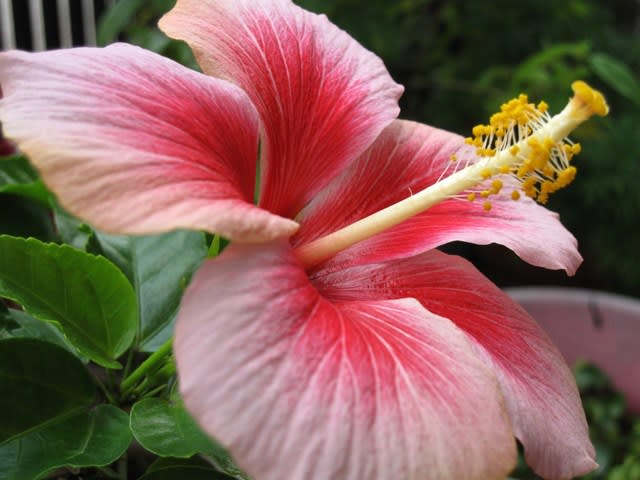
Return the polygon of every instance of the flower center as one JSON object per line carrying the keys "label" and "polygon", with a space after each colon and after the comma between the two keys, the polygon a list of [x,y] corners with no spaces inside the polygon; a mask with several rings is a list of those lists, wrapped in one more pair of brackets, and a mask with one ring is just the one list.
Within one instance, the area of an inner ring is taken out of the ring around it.
{"label": "flower center", "polygon": [[551,117],[544,102],[533,105],[524,94],[502,105],[500,111],[492,116],[488,125],[478,125],[473,128],[473,137],[467,138],[466,143],[475,146],[478,160],[419,192],[399,202],[332,233],[301,246],[296,250],[296,254],[302,263],[308,268],[330,258],[344,249],[384,231],[422,212],[442,201],[466,193],[467,200],[474,201],[479,197],[484,199],[483,207],[487,211],[491,210],[490,196],[499,194],[506,179],[515,179],[519,184],[519,189],[514,189],[511,195],[514,200],[520,199],[520,192],[544,204],[550,194],[568,185],[576,175],[576,168],[570,164],[573,156],[580,152],[580,146],[566,138],[575,128],[595,114],[603,116],[609,112],[603,95],[580,80],[572,84],[574,96],[558,115]]}

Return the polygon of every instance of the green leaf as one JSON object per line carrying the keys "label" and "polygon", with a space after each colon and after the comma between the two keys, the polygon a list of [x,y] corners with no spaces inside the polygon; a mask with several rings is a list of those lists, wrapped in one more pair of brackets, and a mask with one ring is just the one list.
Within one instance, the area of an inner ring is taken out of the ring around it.
{"label": "green leaf", "polygon": [[136,440],[146,449],[161,457],[168,457],[187,458],[197,454],[204,455],[214,462],[219,470],[235,478],[244,479],[248,478],[235,464],[225,449],[206,435],[198,426],[181,404],[171,403],[165,399],[155,398],[146,398],[136,403],[132,408],[130,416],[130,426]]}
{"label": "green leaf", "polygon": [[139,478],[138,480],[198,480],[226,480],[230,478],[212,469],[194,466],[176,466],[155,470],[148,473]]}
{"label": "green leaf", "polygon": [[0,478],[7,480],[30,480],[38,478],[44,473],[62,463],[57,459],[68,457],[72,457],[82,452],[83,445],[87,441],[89,427],[84,420],[84,415],[80,414],[50,425],[45,428],[1,446],[0,447]]}
{"label": "green leaf", "polygon": [[90,424],[88,441],[82,451],[65,461],[65,464],[75,467],[103,466],[113,463],[127,450],[133,438],[129,426],[129,415],[115,406],[105,404],[99,406],[85,417]]}
{"label": "green leaf", "polygon": [[153,471],[169,468],[180,467],[189,467],[212,468],[210,463],[203,457],[199,455],[195,455],[188,458],[158,457],[157,457],[151,465],[147,468],[146,473],[149,473]]}
{"label": "green leaf", "polygon": [[38,174],[23,155],[11,155],[13,156],[3,157],[0,162],[0,191],[7,186],[17,184],[26,184],[34,182],[38,179]]}
{"label": "green leaf", "polygon": [[[91,238],[94,234],[93,230],[87,225],[71,215],[58,206],[54,210],[54,221],[59,238],[62,242],[73,246],[81,250],[89,251],[88,246]],[[92,254],[97,252],[88,252]]]}
{"label": "green leaf", "polygon": [[118,36],[131,21],[137,12],[143,5],[145,0],[130,0],[126,1],[116,2],[114,4],[99,21],[97,28],[97,45],[104,46],[118,40]]}
{"label": "green leaf", "polygon": [[52,343],[61,347],[76,355],[76,350],[64,337],[59,328],[54,324],[38,320],[22,311],[10,309],[5,312],[0,312],[0,319],[4,320],[7,326],[4,328],[0,327],[0,339],[5,338],[29,338],[36,339]]}
{"label": "green leaf", "polygon": [[640,106],[640,83],[635,77],[630,68],[625,64],[613,57],[603,53],[595,53],[590,58],[590,64],[595,74],[599,76],[601,80],[605,82],[620,94]]}
{"label": "green leaf", "polygon": [[204,234],[199,232],[183,231],[175,231],[159,235],[132,237],[114,236],[98,233],[97,239],[104,255],[118,265],[131,281],[136,292],[139,307],[140,327],[140,340],[144,351],[154,351],[173,334],[173,321],[184,290],[192,274],[208,254]]}
{"label": "green leaf", "polygon": [[25,157],[20,155],[15,155],[10,157],[4,158],[0,161],[0,193],[10,193],[22,196],[26,196],[43,204],[49,207],[52,196],[39,178],[36,172]]}
{"label": "green leaf", "polygon": [[0,340],[0,443],[43,426],[63,416],[68,415],[88,406],[94,400],[95,392],[93,382],[82,363],[73,355],[62,348],[51,343],[25,338]]}
{"label": "green leaf", "polygon": [[114,265],[104,258],[88,254],[65,245],[46,244],[34,239],[24,239],[0,235],[0,295],[20,303],[30,313],[39,320],[57,322],[69,341],[84,355],[99,364],[108,368],[119,368],[120,364],[116,360],[132,344],[137,328],[137,317],[135,295],[127,279]]}
{"label": "green leaf", "polygon": [[146,398],[136,403],[132,408],[130,416],[130,424],[133,434],[138,442],[146,449],[162,457],[169,457],[188,458],[197,453],[214,454],[216,448],[213,443],[200,429],[182,406],[173,404],[166,400],[158,398]]}
{"label": "green leaf", "polygon": [[0,478],[7,480],[27,480],[40,478],[49,471],[63,466],[76,467],[106,466],[117,460],[127,449],[132,439],[128,424],[128,418],[126,413],[111,405],[101,405],[92,411],[85,411],[50,425],[46,428],[0,446]]}
{"label": "green leaf", "polygon": [[562,64],[565,57],[573,59],[578,59],[583,58],[590,52],[590,45],[586,42],[578,42],[574,43],[563,43],[553,44],[532,55],[519,65],[513,75],[512,85],[517,85],[523,82],[531,82],[528,77],[537,77],[546,75],[545,69]]}

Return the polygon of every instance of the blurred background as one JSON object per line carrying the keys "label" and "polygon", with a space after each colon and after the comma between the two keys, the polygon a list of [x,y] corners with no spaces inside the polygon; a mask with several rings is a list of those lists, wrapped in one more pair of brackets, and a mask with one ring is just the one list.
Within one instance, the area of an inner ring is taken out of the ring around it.
{"label": "blurred background", "polygon": [[[383,59],[395,80],[405,86],[401,116],[467,135],[473,125],[486,122],[503,102],[525,91],[533,101],[546,100],[554,113],[560,111],[571,94],[570,83],[577,79],[585,80],[604,92],[612,110],[608,117],[594,119],[571,135],[586,146],[576,160],[579,173],[573,185],[552,196],[547,207],[559,213],[563,223],[578,239],[584,262],[575,277],[528,266],[501,246],[450,245],[447,250],[464,255],[499,286],[540,285],[582,287],[640,298],[640,183],[635,175],[640,169],[640,0],[559,0],[551,3],[537,0],[495,0],[491,2],[464,0],[295,0],[300,6],[323,13]],[[187,45],[167,39],[155,26],[159,17],[173,6],[174,0],[0,0],[0,24],[3,49],[16,47],[31,50],[88,44],[105,45],[120,39],[159,52],[197,70],[197,66]],[[602,467],[587,479],[640,480],[640,420],[626,414],[624,400],[595,368],[583,365],[576,372]],[[2,210],[15,212],[0,221],[3,232],[47,238],[50,234],[37,207],[4,196]],[[523,480],[537,478],[523,467],[513,475]],[[640,319],[632,333],[640,337]],[[638,376],[628,381],[640,384]],[[11,218],[21,219],[11,226]]]}

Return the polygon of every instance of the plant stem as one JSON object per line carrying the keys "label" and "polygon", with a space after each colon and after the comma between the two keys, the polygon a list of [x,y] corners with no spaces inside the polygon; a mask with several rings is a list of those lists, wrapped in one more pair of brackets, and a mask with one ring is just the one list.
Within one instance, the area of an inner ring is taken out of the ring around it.
{"label": "plant stem", "polygon": [[148,373],[158,367],[166,358],[171,353],[172,347],[172,339],[167,340],[161,347],[142,363],[128,376],[122,381],[120,387],[122,395],[126,396],[135,385],[140,380]]}
{"label": "plant stem", "polygon": [[208,258],[212,258],[218,256],[220,252],[221,242],[221,238],[218,234],[214,235],[214,236],[208,251]]}
{"label": "plant stem", "polygon": [[92,372],[91,374],[95,382],[98,386],[109,402],[110,403],[114,405],[118,405],[114,397],[109,391],[108,389],[98,376]]}
{"label": "plant stem", "polygon": [[119,478],[122,480],[127,480],[128,476],[128,456],[126,452],[125,452],[123,456],[122,455],[118,461],[118,468]]}
{"label": "plant stem", "polygon": [[109,478],[114,479],[120,479],[121,477],[120,475],[113,470],[107,467],[97,467],[98,471],[99,471],[104,475]]}
{"label": "plant stem", "polygon": [[126,378],[129,374],[133,361],[134,354],[136,350],[135,348],[130,348],[127,354],[127,358],[123,372],[123,377]]}
{"label": "plant stem", "polygon": [[161,385],[147,392],[145,396],[148,397],[153,397],[157,394],[166,389],[167,389],[167,385]]}

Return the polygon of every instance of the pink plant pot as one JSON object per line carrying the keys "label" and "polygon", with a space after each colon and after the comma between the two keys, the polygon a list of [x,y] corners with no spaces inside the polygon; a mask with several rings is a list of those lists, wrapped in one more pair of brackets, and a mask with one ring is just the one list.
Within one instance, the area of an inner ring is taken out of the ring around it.
{"label": "pink plant pot", "polygon": [[640,300],[593,290],[567,288],[523,287],[507,289],[507,293],[527,310],[549,335],[571,366],[578,360],[586,360],[596,365],[609,376],[616,388],[624,394],[629,408],[633,412],[640,413]]}

